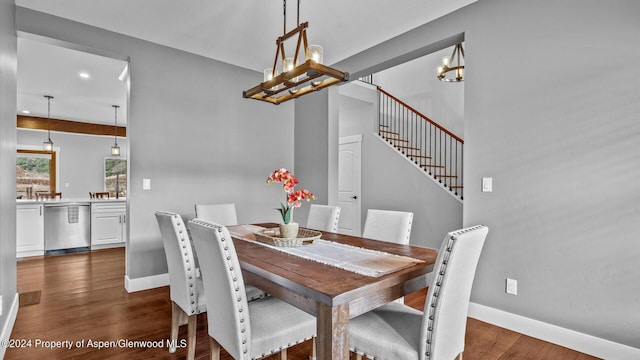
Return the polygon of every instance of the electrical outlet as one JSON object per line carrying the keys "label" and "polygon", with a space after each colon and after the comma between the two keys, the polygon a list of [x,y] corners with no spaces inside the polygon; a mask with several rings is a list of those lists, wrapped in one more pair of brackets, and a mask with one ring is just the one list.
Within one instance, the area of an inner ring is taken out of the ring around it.
{"label": "electrical outlet", "polygon": [[517,295],[517,280],[506,278],[506,293],[509,294],[513,295]]}

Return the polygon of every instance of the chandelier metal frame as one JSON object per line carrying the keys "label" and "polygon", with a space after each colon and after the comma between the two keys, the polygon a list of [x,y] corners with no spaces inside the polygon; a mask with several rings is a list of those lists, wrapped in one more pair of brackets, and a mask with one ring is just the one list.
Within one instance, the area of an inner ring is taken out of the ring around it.
{"label": "chandelier metal frame", "polygon": [[[437,70],[437,76],[440,81],[447,82],[459,82],[464,81],[464,73],[463,75],[464,65],[463,61],[464,59],[464,50],[461,42],[454,47],[451,57],[448,59],[443,59],[443,63],[441,67],[440,65]],[[446,77],[447,73],[451,72],[455,71],[455,77],[451,78]],[[456,64],[455,66],[452,66],[455,60]]]}
{"label": "chandelier metal frame", "polygon": [[[287,101],[341,82],[348,81],[349,74],[324,65],[313,60],[309,53],[307,35],[308,22],[299,23],[299,0],[298,4],[298,27],[286,33],[286,0],[284,0],[284,34],[277,38],[275,57],[271,74],[278,74],[254,87],[243,92],[243,97],[264,101],[277,104]],[[284,42],[297,36],[297,43],[295,49],[293,70],[278,72],[279,58],[283,62],[286,57]],[[304,51],[304,62],[299,63],[299,57]]]}

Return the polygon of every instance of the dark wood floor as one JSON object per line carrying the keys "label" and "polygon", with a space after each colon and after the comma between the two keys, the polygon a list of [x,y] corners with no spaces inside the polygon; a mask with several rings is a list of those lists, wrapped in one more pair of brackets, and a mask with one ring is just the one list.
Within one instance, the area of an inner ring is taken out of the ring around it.
{"label": "dark wood floor", "polygon": [[[119,248],[85,253],[31,258],[19,260],[17,264],[18,280],[18,292],[22,294],[20,307],[11,338],[31,342],[31,347],[7,349],[4,359],[185,359],[187,349],[180,349],[174,354],[169,354],[166,345],[170,330],[171,308],[168,287],[127,294],[123,286],[124,272],[124,248]],[[508,359],[576,359],[583,360],[596,358],[469,318],[466,337],[464,360]],[[114,341],[121,340],[134,340],[155,341],[157,346],[146,348],[115,347],[100,349],[88,346],[88,342]],[[206,329],[206,315],[199,315],[198,323],[196,358],[203,360],[208,357],[208,339]],[[307,359],[311,350],[311,342],[306,342],[289,350],[289,359]],[[414,307],[422,308],[425,294],[421,292],[406,297],[405,301]],[[46,341],[54,342],[71,341],[72,349],[61,348],[49,349],[45,345],[63,345],[54,343],[46,344]],[[179,336],[186,339],[186,327],[181,327]],[[223,351],[222,358],[226,360],[232,359]],[[82,340],[85,345],[77,346]]]}

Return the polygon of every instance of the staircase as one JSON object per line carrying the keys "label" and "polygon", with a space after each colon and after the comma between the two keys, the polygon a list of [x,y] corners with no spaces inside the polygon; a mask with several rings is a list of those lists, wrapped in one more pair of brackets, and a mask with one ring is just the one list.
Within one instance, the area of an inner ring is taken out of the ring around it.
{"label": "staircase", "polygon": [[443,127],[387,92],[378,86],[379,101],[378,130],[378,135],[450,192],[463,201],[463,147],[464,141]]}

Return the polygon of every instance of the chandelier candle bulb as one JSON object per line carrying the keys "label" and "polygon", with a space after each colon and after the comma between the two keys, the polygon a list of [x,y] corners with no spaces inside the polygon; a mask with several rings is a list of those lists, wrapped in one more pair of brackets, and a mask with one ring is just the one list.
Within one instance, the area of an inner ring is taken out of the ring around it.
{"label": "chandelier candle bulb", "polygon": [[[295,59],[293,58],[285,58],[283,61],[283,73],[290,72],[294,70],[295,68]],[[298,82],[299,78],[299,76],[295,76],[290,79],[289,80],[294,83]],[[289,91],[297,92],[296,91],[295,89]]]}
{"label": "chandelier candle bulb", "polygon": [[283,61],[283,72],[288,72],[294,69],[294,59],[292,58],[285,58]]}
{"label": "chandelier candle bulb", "polygon": [[264,82],[268,81],[273,79],[273,73],[271,68],[264,70]]}
{"label": "chandelier candle bulb", "polygon": [[318,45],[310,45],[308,48],[309,59],[316,63],[321,64],[323,63],[323,50],[322,46]]}
{"label": "chandelier candle bulb", "polygon": [[[278,75],[278,71],[276,70],[274,74],[273,69],[269,68],[264,70],[264,82],[266,82],[272,80]],[[278,88],[277,84],[276,86],[270,88],[269,90],[274,91],[276,91]]]}

